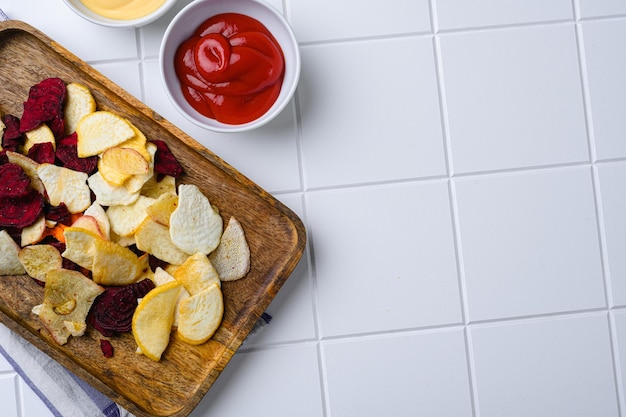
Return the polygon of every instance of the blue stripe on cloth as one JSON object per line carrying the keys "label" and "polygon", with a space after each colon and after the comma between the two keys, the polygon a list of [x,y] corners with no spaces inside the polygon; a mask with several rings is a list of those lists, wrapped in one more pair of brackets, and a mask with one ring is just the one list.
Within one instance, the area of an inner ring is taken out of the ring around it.
{"label": "blue stripe on cloth", "polygon": [[32,381],[26,374],[23,370],[11,357],[1,345],[0,348],[0,352],[11,365],[14,369],[26,383],[31,389],[42,401],[48,408],[55,417],[63,417],[62,415],[41,391]]}
{"label": "blue stripe on cloth", "polygon": [[83,391],[87,394],[90,398],[102,412],[106,417],[120,417],[121,415],[118,405],[103,394],[81,379],[71,372],[67,370],[66,371]]}

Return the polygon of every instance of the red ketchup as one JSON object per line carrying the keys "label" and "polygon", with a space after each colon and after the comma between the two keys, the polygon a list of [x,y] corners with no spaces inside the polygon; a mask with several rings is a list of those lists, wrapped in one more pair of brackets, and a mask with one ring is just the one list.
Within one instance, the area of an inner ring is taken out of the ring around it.
{"label": "red ketchup", "polygon": [[273,105],[279,95],[284,75],[284,59],[282,51],[277,41],[262,23],[250,17],[235,13],[223,13],[210,18],[201,24],[191,37],[182,43],[175,54],[175,68],[184,96],[193,108],[205,116],[227,124],[243,124],[259,118]]}

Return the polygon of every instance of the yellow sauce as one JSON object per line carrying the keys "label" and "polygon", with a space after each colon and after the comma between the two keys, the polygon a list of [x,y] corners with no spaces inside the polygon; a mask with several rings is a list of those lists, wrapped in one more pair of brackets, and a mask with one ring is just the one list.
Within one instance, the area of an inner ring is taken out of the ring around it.
{"label": "yellow sauce", "polygon": [[157,10],[166,0],[80,0],[90,10],[106,18],[118,20],[129,20],[143,17]]}

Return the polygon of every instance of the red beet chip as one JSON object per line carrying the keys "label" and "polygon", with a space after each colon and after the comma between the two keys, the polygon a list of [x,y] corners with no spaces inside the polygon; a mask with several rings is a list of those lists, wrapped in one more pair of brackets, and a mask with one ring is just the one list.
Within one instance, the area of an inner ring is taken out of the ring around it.
{"label": "red beet chip", "polygon": [[72,223],[72,216],[67,207],[62,201],[58,206],[53,206],[49,204],[45,204],[45,215],[46,219],[60,223],[69,227]]}
{"label": "red beet chip", "polygon": [[53,164],[55,161],[55,154],[54,145],[50,142],[43,143],[36,143],[29,149],[28,153],[28,157],[39,163],[48,163]]}
{"label": "red beet chip", "polygon": [[6,150],[0,150],[0,165],[3,165],[9,162],[8,157],[6,153]]}
{"label": "red beet chip", "polygon": [[22,228],[30,225],[34,223],[43,211],[44,199],[42,195],[35,190],[31,189],[26,195],[18,198],[7,198],[9,197],[0,198],[0,227],[11,227]]}
{"label": "red beet chip", "polygon": [[155,158],[154,169],[156,173],[172,176],[176,178],[180,176],[183,172],[183,168],[182,167],[171,152],[167,144],[161,140],[151,140],[157,147]]}
{"label": "red beet chip", "polygon": [[51,121],[57,117],[62,117],[66,91],[65,83],[59,78],[47,78],[30,88],[27,101],[23,105],[24,109],[20,123],[20,132],[24,133],[38,127],[43,123]]}
{"label": "red beet chip", "polygon": [[103,353],[104,357],[109,358],[113,356],[114,350],[112,345],[109,340],[103,339],[100,340],[100,345],[102,353]]}
{"label": "red beet chip", "polygon": [[31,181],[30,179],[24,171],[19,165],[12,163],[6,163],[0,166],[0,198],[6,198],[13,199],[22,197],[28,194]]}
{"label": "red beet chip", "polygon": [[19,118],[10,114],[5,114],[2,119],[2,120],[6,127],[5,128],[2,139],[2,145],[3,149],[18,152],[20,147],[24,144],[24,135],[19,131],[20,122]]}
{"label": "red beet chip", "polygon": [[57,142],[56,157],[60,164],[65,167],[73,170],[90,174],[96,170],[97,166],[98,158],[97,156],[93,156],[85,158],[79,158],[77,152],[77,135],[75,132],[70,135],[61,139]]}
{"label": "red beet chip", "polygon": [[121,333],[131,331],[132,327],[132,317],[137,306],[137,298],[142,298],[155,286],[151,279],[145,279],[139,282],[119,287],[109,287],[95,299],[88,316],[88,322],[96,328],[99,332],[105,336],[111,336],[118,332]]}
{"label": "red beet chip", "polygon": [[61,139],[65,134],[65,121],[62,113],[56,115],[53,119],[48,122],[48,124],[54,135],[55,139]]}

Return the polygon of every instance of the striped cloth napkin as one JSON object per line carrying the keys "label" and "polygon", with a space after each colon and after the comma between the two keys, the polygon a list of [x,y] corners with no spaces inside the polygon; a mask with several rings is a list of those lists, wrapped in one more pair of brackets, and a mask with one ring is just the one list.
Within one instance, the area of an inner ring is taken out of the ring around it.
{"label": "striped cloth napkin", "polygon": [[0,324],[0,352],[29,386],[39,397],[55,417],[133,417],[133,415],[80,379],[61,365],[2,324]]}

